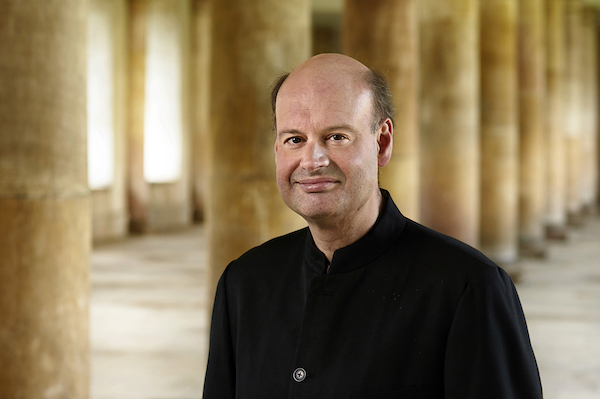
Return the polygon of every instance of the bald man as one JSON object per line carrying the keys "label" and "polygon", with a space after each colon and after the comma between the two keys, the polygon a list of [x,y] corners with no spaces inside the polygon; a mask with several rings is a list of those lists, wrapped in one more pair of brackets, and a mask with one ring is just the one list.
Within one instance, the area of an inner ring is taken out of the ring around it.
{"label": "bald man", "polygon": [[456,398],[542,398],[541,385],[520,302],[509,276],[475,249],[407,219],[399,212],[388,192],[378,187],[378,169],[388,164],[393,148],[393,104],[385,80],[358,61],[336,53],[314,56],[276,83],[273,94],[277,186],[285,203],[306,220],[309,227],[275,239],[247,252],[228,266],[220,279],[214,306],[204,398]]}

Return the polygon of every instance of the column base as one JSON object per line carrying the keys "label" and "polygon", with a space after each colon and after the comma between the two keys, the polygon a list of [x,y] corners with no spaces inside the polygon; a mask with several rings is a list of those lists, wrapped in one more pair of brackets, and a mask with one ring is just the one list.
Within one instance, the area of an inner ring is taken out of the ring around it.
{"label": "column base", "polygon": [[598,207],[596,204],[592,203],[587,203],[582,206],[581,213],[583,218],[585,219],[596,216],[598,212]]}
{"label": "column base", "polygon": [[568,239],[568,230],[566,226],[564,225],[547,225],[546,228],[546,238],[550,240],[561,241],[567,241]]}
{"label": "column base", "polygon": [[518,256],[516,246],[512,248],[506,249],[492,249],[481,246],[480,250],[484,254],[495,263],[501,267],[509,266],[514,264],[518,261]]}
{"label": "column base", "polygon": [[545,243],[540,239],[525,239],[521,238],[519,242],[519,255],[522,257],[544,259],[547,257],[547,249]]}
{"label": "column base", "polygon": [[147,225],[146,220],[130,220],[129,223],[129,232],[132,234],[143,234],[147,232]]}
{"label": "column base", "polygon": [[582,211],[580,210],[578,211],[569,211],[567,214],[567,222],[569,226],[576,227],[582,227],[585,223],[585,219],[586,219]]}
{"label": "column base", "polygon": [[192,221],[197,224],[199,224],[205,222],[205,212],[203,208],[194,207],[193,212]]}

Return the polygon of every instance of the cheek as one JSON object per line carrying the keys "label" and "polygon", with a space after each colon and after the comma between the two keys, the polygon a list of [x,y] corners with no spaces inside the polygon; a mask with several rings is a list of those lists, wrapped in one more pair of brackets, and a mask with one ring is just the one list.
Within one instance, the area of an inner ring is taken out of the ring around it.
{"label": "cheek", "polygon": [[356,190],[361,190],[372,187],[372,186],[377,184],[378,180],[378,171],[377,158],[370,152],[368,153],[363,153],[362,157],[354,159],[348,163],[348,168],[349,174],[348,178],[352,180],[352,184]]}
{"label": "cheek", "polygon": [[369,143],[365,143],[361,146],[357,146],[356,150],[351,153],[345,154],[346,156],[339,158],[343,165],[345,166],[342,168],[353,174],[359,176],[367,176],[374,170],[376,173],[378,166],[377,150]]}
{"label": "cheek", "polygon": [[289,182],[289,179],[293,169],[290,161],[284,157],[276,156],[275,167],[276,165],[276,174],[277,184],[280,185],[285,184],[285,182]]}

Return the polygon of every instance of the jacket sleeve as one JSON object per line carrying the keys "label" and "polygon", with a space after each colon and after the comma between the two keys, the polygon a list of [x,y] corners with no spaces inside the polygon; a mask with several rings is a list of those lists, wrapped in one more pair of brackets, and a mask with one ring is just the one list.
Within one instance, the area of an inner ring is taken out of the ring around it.
{"label": "jacket sleeve", "polygon": [[445,366],[445,399],[473,399],[477,398],[500,399],[533,399],[542,398],[542,389],[536,362],[531,345],[524,315],[516,290],[509,276],[501,268],[490,268],[472,279],[463,294],[456,311],[447,342]]}
{"label": "jacket sleeve", "polygon": [[235,398],[236,375],[235,374],[235,355],[233,338],[230,323],[230,316],[228,306],[226,279],[226,271],[221,277],[219,282],[217,288],[213,311],[210,334],[209,352],[207,369],[205,377],[203,399],[231,399]]}

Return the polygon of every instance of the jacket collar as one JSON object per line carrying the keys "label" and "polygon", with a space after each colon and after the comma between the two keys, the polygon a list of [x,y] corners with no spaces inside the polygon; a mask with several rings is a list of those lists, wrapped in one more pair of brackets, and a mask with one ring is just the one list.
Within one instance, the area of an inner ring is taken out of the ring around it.
{"label": "jacket collar", "polygon": [[343,273],[361,268],[371,263],[381,256],[397,239],[405,226],[406,220],[394,203],[389,193],[385,190],[381,189],[384,206],[373,227],[362,238],[351,244],[335,251],[330,266],[326,257],[316,246],[311,234],[307,234],[304,255],[305,264],[318,274],[326,274],[329,265],[329,274]]}

